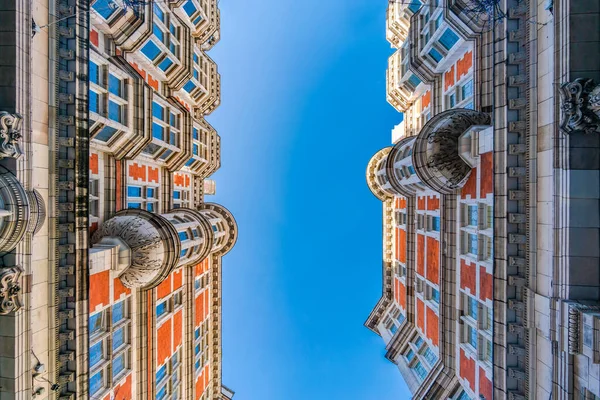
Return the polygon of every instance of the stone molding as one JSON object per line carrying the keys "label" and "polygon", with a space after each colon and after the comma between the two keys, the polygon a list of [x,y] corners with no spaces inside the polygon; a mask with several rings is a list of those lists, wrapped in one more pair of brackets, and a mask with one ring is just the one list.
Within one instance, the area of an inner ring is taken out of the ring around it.
{"label": "stone molding", "polygon": [[569,354],[581,354],[581,331],[582,325],[581,321],[582,315],[585,311],[591,311],[600,312],[600,305],[588,305],[572,303],[568,305],[568,350]]}
{"label": "stone molding", "polygon": [[23,154],[19,145],[19,141],[22,137],[20,130],[22,119],[21,115],[17,114],[12,114],[5,111],[0,111],[0,159],[5,158],[18,158]]}
{"label": "stone molding", "polygon": [[19,310],[22,306],[21,298],[20,297],[21,289],[20,278],[23,270],[20,266],[10,268],[0,269],[0,315],[5,315]]}
{"label": "stone molding", "polygon": [[492,122],[489,115],[478,111],[467,109],[452,109],[438,114],[426,123],[417,137],[413,147],[413,165],[417,175],[423,183],[435,191],[442,194],[452,194],[462,187],[469,177],[471,169],[459,155],[458,140],[461,135],[473,125],[488,125]]}
{"label": "stone molding", "polygon": [[221,205],[214,203],[204,203],[197,208],[198,211],[202,213],[204,211],[216,214],[221,218],[226,226],[226,236],[225,243],[220,247],[214,250],[213,253],[218,256],[223,256],[231,250],[237,241],[238,230],[237,223],[231,212]]}
{"label": "stone molding", "polygon": [[562,84],[560,88],[561,100],[562,121],[560,127],[563,132],[567,134],[577,131],[582,131],[586,133],[600,133],[600,85],[595,83],[592,79],[584,78],[579,78],[574,81]]}

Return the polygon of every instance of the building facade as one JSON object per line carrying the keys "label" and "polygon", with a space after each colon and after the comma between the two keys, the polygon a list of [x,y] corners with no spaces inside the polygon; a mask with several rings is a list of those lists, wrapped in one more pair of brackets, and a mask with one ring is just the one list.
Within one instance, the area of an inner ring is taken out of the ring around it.
{"label": "building facade", "polygon": [[220,103],[220,79],[215,62],[206,54],[220,39],[220,14],[216,0],[146,1],[109,0],[79,1],[34,0],[10,2],[0,5],[0,47],[0,171],[0,399],[194,399],[199,400],[232,399],[234,392],[222,385],[221,310],[221,274],[223,256],[235,245],[238,229],[233,215],[221,205],[205,201],[205,195],[215,193],[215,182],[209,178],[220,166],[220,136],[205,119]]}
{"label": "building facade", "polygon": [[383,294],[365,324],[385,341],[387,358],[397,366],[414,399],[600,399],[600,238],[598,209],[600,196],[600,4],[596,1],[502,0],[464,0],[389,1],[387,16],[387,39],[396,50],[390,58],[387,73],[387,101],[403,115],[403,121],[392,130],[392,145],[377,152],[368,163],[366,175],[369,188],[383,204]]}

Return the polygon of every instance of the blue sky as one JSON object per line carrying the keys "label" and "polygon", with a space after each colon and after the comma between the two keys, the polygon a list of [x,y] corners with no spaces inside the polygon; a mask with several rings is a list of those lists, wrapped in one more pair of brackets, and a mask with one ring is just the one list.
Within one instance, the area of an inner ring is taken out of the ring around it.
{"label": "blue sky", "polygon": [[215,113],[208,118],[222,137],[222,167],[213,177],[217,182],[217,195],[208,199],[223,204],[235,214],[239,227],[239,242],[224,260],[223,285],[223,323],[224,383],[236,391],[236,400],[339,400],[404,399],[410,398],[395,366],[384,359],[384,342],[362,325],[381,294],[381,204],[369,192],[363,175],[370,155],[390,143],[390,130],[402,118],[385,100],[385,72],[391,49],[385,38],[385,0],[221,0],[221,40],[210,53],[222,74],[222,103]]}

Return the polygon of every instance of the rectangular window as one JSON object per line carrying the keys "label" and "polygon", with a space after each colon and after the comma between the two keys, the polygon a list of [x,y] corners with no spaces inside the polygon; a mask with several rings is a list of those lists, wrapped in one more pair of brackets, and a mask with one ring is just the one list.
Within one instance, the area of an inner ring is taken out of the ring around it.
{"label": "rectangular window", "polygon": [[409,350],[407,354],[406,355],[406,359],[407,359],[409,363],[413,360],[414,356],[414,354],[413,350]]}
{"label": "rectangular window", "polygon": [[467,342],[475,349],[477,349],[478,345],[477,340],[477,331],[469,325],[467,325]]}
{"label": "rectangular window", "polygon": [[177,200],[181,199],[181,191],[173,191],[173,199]]}
{"label": "rectangular window", "polygon": [[416,75],[412,74],[408,80],[411,86],[412,84],[413,89],[416,89],[417,87],[421,82],[421,81]]}
{"label": "rectangular window", "polygon": [[153,6],[154,14],[158,19],[164,23],[165,21],[165,15],[162,9],[155,3],[154,4],[154,8]]}
{"label": "rectangular window", "polygon": [[160,125],[154,122],[152,124],[152,129],[153,137],[159,140],[163,141],[164,139],[164,133],[165,129]]}
{"label": "rectangular window", "polygon": [[472,97],[473,93],[473,80],[469,80],[468,82],[464,84],[461,88],[461,101],[469,98]]}
{"label": "rectangular window", "polygon": [[156,381],[157,385],[159,384],[166,378],[167,374],[166,364],[159,368],[159,369],[156,374]]}
{"label": "rectangular window", "polygon": [[107,126],[106,125],[103,129],[94,136],[94,139],[101,141],[106,143],[110,141],[110,140],[118,131],[114,128]]}
{"label": "rectangular window", "polygon": [[89,390],[91,395],[93,395],[97,393],[104,388],[104,370],[100,370],[100,371],[90,377],[89,384]]}
{"label": "rectangular window", "polygon": [[448,107],[451,108],[455,107],[456,103],[456,95],[453,93],[448,96]]}
{"label": "rectangular window", "polygon": [[468,251],[469,253],[474,255],[478,255],[478,240],[477,235],[473,234],[468,234],[467,237],[468,237],[467,241],[468,247]]}
{"label": "rectangular window", "polygon": [[428,347],[427,347],[425,351],[424,350],[423,355],[428,364],[432,367],[437,362],[438,358],[432,350]]}
{"label": "rectangular window", "polygon": [[181,241],[189,240],[189,235],[187,231],[181,231],[183,232],[178,232],[179,237]]}
{"label": "rectangular window", "polygon": [[88,72],[89,82],[97,84],[99,84],[99,66],[95,63],[91,61],[89,63]]}
{"label": "rectangular window", "polygon": [[477,321],[478,317],[478,311],[479,305],[477,301],[471,297],[467,296],[467,311],[468,315],[476,321]]}
{"label": "rectangular window", "polygon": [[428,52],[429,56],[437,62],[441,61],[443,57],[435,48],[433,48]]}
{"label": "rectangular window", "polygon": [[439,43],[447,50],[449,50],[458,42],[459,38],[450,28],[447,28],[441,36],[439,40]]}
{"label": "rectangular window", "polygon": [[125,327],[122,327],[113,332],[113,340],[112,347],[113,351],[114,351],[120,348],[125,342]]}
{"label": "rectangular window", "polygon": [[436,216],[435,215],[432,219],[432,230],[435,231],[440,232],[440,217]]}
{"label": "rectangular window", "polygon": [[470,226],[474,226],[475,228],[478,224],[478,206],[476,205],[471,205],[467,207],[467,219],[468,217],[467,224]]}
{"label": "rectangular window", "polygon": [[89,93],[89,110],[96,113],[100,114],[100,96],[99,94],[95,92],[90,90]]}
{"label": "rectangular window", "polygon": [[91,6],[103,19],[108,21],[113,14],[120,8],[113,0],[98,0]]}
{"label": "rectangular window", "polygon": [[433,288],[432,287],[431,294],[431,300],[435,303],[439,304],[440,300],[440,294],[438,290]]}
{"label": "rectangular window", "polygon": [[420,0],[410,0],[408,4],[408,9],[412,11],[413,15],[414,14],[420,9],[422,4]]}
{"label": "rectangular window", "polygon": [[416,373],[420,380],[424,380],[428,374],[427,371],[420,362],[419,362],[415,364],[414,369]]}
{"label": "rectangular window", "polygon": [[115,76],[111,74],[109,74],[109,92],[119,97],[123,97],[122,94],[122,83],[120,79]]}
{"label": "rectangular window", "polygon": [[143,208],[142,207],[142,204],[138,202],[132,202],[128,203],[128,208],[139,209]]}
{"label": "rectangular window", "polygon": [[104,341],[100,341],[90,347],[89,352],[89,364],[90,368],[93,367],[98,364],[104,359]]}
{"label": "rectangular window", "polygon": [[137,186],[128,186],[127,189],[127,193],[128,197],[136,197],[141,198],[142,196],[142,188]]}
{"label": "rectangular window", "polygon": [[104,311],[99,312],[89,317],[89,335],[91,336],[96,335],[105,331],[104,320]]}
{"label": "rectangular window", "polygon": [[441,15],[435,20],[434,25],[434,31],[437,31],[441,25],[442,21],[442,19],[443,15]]}
{"label": "rectangular window", "polygon": [[113,379],[119,375],[119,374],[125,370],[125,353],[120,354],[120,355],[113,359],[112,366]]}
{"label": "rectangular window", "polygon": [[163,302],[157,305],[156,308],[156,312],[157,318],[159,318],[164,315],[166,315],[169,311],[167,305],[167,301],[163,301]]}
{"label": "rectangular window", "polygon": [[120,301],[122,302],[116,303],[114,304],[112,310],[112,322],[114,326],[124,319],[125,315],[124,314],[125,301]]}
{"label": "rectangular window", "polygon": [[147,43],[141,50],[142,54],[144,54],[149,60],[154,61],[156,60],[161,53],[161,51],[159,47],[151,40],[147,42]]}
{"label": "rectangular window", "polygon": [[119,123],[123,122],[122,121],[122,106],[112,101],[109,101],[109,111],[108,115],[110,119]]}

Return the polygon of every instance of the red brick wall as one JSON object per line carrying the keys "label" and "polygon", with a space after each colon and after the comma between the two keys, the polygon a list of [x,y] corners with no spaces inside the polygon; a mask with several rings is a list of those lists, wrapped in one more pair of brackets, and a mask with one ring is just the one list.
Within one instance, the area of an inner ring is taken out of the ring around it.
{"label": "red brick wall", "polygon": [[164,363],[172,354],[171,341],[172,343],[172,335],[171,320],[164,322],[158,329],[157,334],[157,364],[160,365]]}
{"label": "red brick wall", "polygon": [[424,334],[425,330],[425,324],[424,307],[424,302],[417,298],[417,326]]}
{"label": "red brick wall", "polygon": [[490,380],[486,378],[485,371],[481,368],[479,368],[479,394],[483,395],[486,399],[486,400],[490,400],[493,398],[492,391],[492,384]]}
{"label": "red brick wall", "polygon": [[432,342],[435,346],[439,346],[439,318],[435,311],[428,307],[426,307],[426,315],[427,319],[426,322],[427,326],[427,330],[426,335]]}
{"label": "red brick wall", "polygon": [[417,273],[421,275],[421,276],[425,276],[424,267],[425,244],[424,237],[423,235],[417,234]]}
{"label": "red brick wall", "polygon": [[146,166],[144,165],[140,165],[137,163],[133,163],[129,165],[128,170],[128,176],[132,178],[136,181],[139,180],[143,182],[146,182]]}
{"label": "red brick wall", "polygon": [[493,278],[492,274],[488,274],[485,267],[480,266],[480,292],[479,290],[480,299],[484,301],[487,299],[493,300]]}
{"label": "red brick wall", "polygon": [[99,45],[99,38],[98,33],[96,30],[92,29],[91,31],[90,29],[90,41],[94,46],[98,47]]}
{"label": "red brick wall", "polygon": [[426,210],[426,196],[422,196],[424,197],[417,197],[417,209],[420,210]]}
{"label": "red brick wall", "polygon": [[473,64],[473,55],[472,51],[467,51],[462,58],[458,60],[456,64],[457,70],[457,80],[460,80],[460,78],[468,73]]}
{"label": "red brick wall", "polygon": [[105,271],[98,273],[89,275],[89,310],[91,314],[96,308],[96,306],[106,306],[110,304],[110,297],[109,293],[110,289],[110,271]]}
{"label": "red brick wall", "polygon": [[406,246],[407,241],[405,229],[397,228],[397,244],[398,242],[397,250],[398,260],[403,263],[406,263],[406,256],[407,250]]}
{"label": "red brick wall", "polygon": [[493,193],[493,152],[488,152],[480,155],[481,177],[480,186],[480,194],[481,198],[485,198],[489,194]]}
{"label": "red brick wall", "polygon": [[131,294],[131,290],[124,286],[119,278],[115,278],[113,281],[113,301],[118,301],[122,294],[128,295]]}
{"label": "red brick wall", "polygon": [[170,295],[172,291],[171,286],[171,273],[165,280],[158,285],[157,290],[157,299],[161,299]]}
{"label": "red brick wall", "polygon": [[444,92],[453,86],[454,86],[455,82],[455,66],[453,65],[448,71],[444,73]]}
{"label": "red brick wall", "polygon": [[436,239],[431,237],[427,237],[427,274],[426,278],[432,283],[439,284],[439,241]]}
{"label": "red brick wall", "polygon": [[460,369],[459,373],[461,377],[467,380],[472,391],[475,391],[475,360],[468,358],[467,357],[463,349],[460,349]]}
{"label": "red brick wall", "polygon": [[466,262],[465,260],[461,259],[460,266],[461,264],[461,278],[460,287],[463,289],[469,288],[471,294],[476,294],[476,263],[471,264],[470,262]]}
{"label": "red brick wall", "polygon": [[158,183],[159,181],[159,168],[154,168],[149,166],[148,169],[148,181]]}
{"label": "red brick wall", "polygon": [[90,172],[93,174],[98,174],[99,172],[99,164],[98,166],[99,161],[98,154],[94,153],[92,153],[91,155],[90,153],[89,160]]}
{"label": "red brick wall", "polygon": [[436,195],[432,196],[429,196],[427,200],[427,210],[434,211],[439,209],[440,200],[438,196]]}
{"label": "red brick wall", "polygon": [[431,101],[431,91],[427,90],[429,91],[426,91],[422,98],[422,108],[424,109],[428,107],[430,105]]}
{"label": "red brick wall", "polygon": [[129,374],[123,383],[114,387],[113,386],[114,400],[132,400],[132,376],[133,375]]}
{"label": "red brick wall", "polygon": [[472,168],[471,173],[467,181],[464,185],[461,191],[461,198],[466,199],[469,194],[471,197],[471,199],[475,199],[477,195],[477,168]]}
{"label": "red brick wall", "polygon": [[183,313],[180,309],[173,317],[173,344],[174,348],[176,348],[182,343],[183,327],[183,320],[182,313]]}

